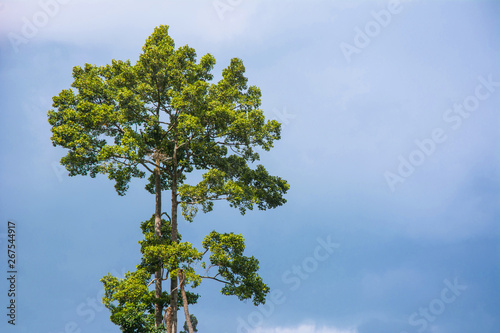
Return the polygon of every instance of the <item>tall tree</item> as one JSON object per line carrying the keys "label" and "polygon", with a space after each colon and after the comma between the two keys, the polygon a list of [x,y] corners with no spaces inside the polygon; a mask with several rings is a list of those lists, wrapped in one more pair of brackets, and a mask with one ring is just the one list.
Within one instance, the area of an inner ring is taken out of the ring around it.
{"label": "tall tree", "polygon": [[[195,50],[186,45],[176,49],[173,39],[168,35],[168,26],[158,26],[147,40],[136,63],[112,60],[111,65],[101,66],[86,64],[83,68],[74,66],[72,86],[53,98],[53,109],[48,112],[49,122],[52,126],[52,143],[67,148],[69,153],[60,160],[72,176],[106,174],[115,182],[115,188],[119,195],[124,195],[132,177],[147,178],[146,190],[155,195],[154,236],[158,241],[165,237],[163,230],[167,224],[169,243],[161,242],[162,250],[149,251],[144,257],[146,261],[156,256],[156,260],[133,278],[145,280],[148,273],[154,274],[154,321],[156,328],[162,325],[164,307],[162,281],[171,278],[168,299],[172,314],[173,332],[177,331],[178,289],[178,274],[182,260],[202,260],[197,254],[184,255],[188,249],[179,242],[178,223],[178,208],[190,223],[200,207],[204,213],[211,211],[215,200],[224,200],[244,213],[255,206],[262,210],[278,207],[286,202],[283,196],[290,186],[280,177],[270,175],[262,165],[255,165],[259,158],[258,149],[271,150],[274,141],[280,139],[280,124],[274,120],[266,120],[260,107],[261,92],[256,86],[248,86],[242,61],[234,57],[222,72],[222,79],[212,84],[215,59],[208,53],[197,62]],[[221,275],[230,280],[223,289],[224,293],[237,295],[241,298],[257,297],[257,303],[263,302],[265,295],[257,295],[244,289],[238,276],[238,263],[224,262],[226,248],[219,248],[221,240],[232,241],[244,265],[255,265],[253,261],[241,254],[241,242],[237,235],[227,234],[222,235],[214,232],[205,239],[206,251],[212,250],[211,260],[213,265],[235,269],[237,274],[222,268]],[[170,193],[170,215],[162,211],[162,190]],[[201,180],[191,184],[187,176],[197,170],[202,172]],[[200,278],[186,269],[183,282]],[[163,214],[169,217],[162,223]],[[166,266],[167,276],[163,275]]]}

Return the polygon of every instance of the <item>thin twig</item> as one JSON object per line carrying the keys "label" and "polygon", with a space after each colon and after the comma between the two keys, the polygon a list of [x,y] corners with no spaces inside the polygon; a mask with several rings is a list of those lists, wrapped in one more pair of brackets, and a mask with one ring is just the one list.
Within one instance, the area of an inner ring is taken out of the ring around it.
{"label": "thin twig", "polygon": [[212,279],[217,281],[220,282],[227,284],[231,284],[230,282],[218,279],[214,277],[206,276],[199,276],[202,278]]}

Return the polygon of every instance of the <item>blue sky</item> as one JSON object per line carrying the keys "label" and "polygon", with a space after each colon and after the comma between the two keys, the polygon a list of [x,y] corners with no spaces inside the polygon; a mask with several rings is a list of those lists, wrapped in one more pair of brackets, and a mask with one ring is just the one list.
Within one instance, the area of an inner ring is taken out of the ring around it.
{"label": "blue sky", "polygon": [[[259,307],[219,294],[220,286],[207,280],[198,290],[202,297],[190,310],[199,318],[199,332],[300,333],[427,333],[498,332],[500,328],[500,130],[500,38],[499,1],[264,1],[232,0],[183,2],[162,0],[82,1],[76,0],[0,1],[0,157],[0,236],[2,277],[0,285],[1,332],[120,332],[109,320],[109,312],[99,303],[103,292],[99,279],[111,271],[115,276],[134,269],[139,260],[140,222],[153,215],[154,198],[143,189],[143,181],[134,181],[125,197],[119,197],[107,177],[70,177],[57,163],[66,152],[51,145],[46,113],[51,107],[51,98],[71,85],[71,67],[88,63],[103,65],[114,59],[137,59],[144,41],[157,25],[167,24],[177,46],[188,44],[201,56],[209,52],[218,60],[214,73],[217,77],[233,56],[243,59],[250,83],[261,88],[264,114],[283,123],[282,139],[270,153],[262,154],[262,162],[273,173],[287,179],[291,186],[285,206],[267,212],[253,211],[243,216],[219,202],[212,213],[198,215],[193,224],[179,223],[182,236],[197,246],[209,231],[243,233],[247,242],[247,252],[260,259],[261,275],[273,291],[265,306]],[[8,219],[17,222],[17,326],[7,325],[6,235]]]}

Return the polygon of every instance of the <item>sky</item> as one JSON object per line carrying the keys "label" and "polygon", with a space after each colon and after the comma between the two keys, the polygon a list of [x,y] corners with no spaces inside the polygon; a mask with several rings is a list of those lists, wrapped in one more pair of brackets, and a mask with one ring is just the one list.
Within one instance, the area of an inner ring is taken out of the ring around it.
{"label": "sky", "polygon": [[[143,43],[156,26],[167,24],[177,47],[187,44],[196,49],[198,58],[209,52],[218,60],[213,72],[216,79],[234,56],[243,59],[250,84],[260,87],[265,116],[282,122],[282,138],[270,152],[261,154],[261,161],[271,173],[287,180],[291,187],[284,206],[268,211],[252,211],[244,215],[220,202],[211,213],[198,215],[192,225],[180,220],[179,227],[184,239],[199,247],[204,236],[212,230],[240,233],[246,238],[246,253],[260,259],[260,274],[272,290],[265,305],[258,307],[221,294],[218,282],[208,281],[198,288],[201,299],[189,309],[198,319],[201,333],[415,333],[492,333],[500,331],[500,61],[500,1],[275,1],[225,0],[194,1],[156,0],[76,0],[4,1],[0,1],[0,265],[1,332],[59,333],[120,332],[101,303],[103,288],[99,280],[109,272],[120,277],[139,263],[140,224],[154,213],[154,197],[144,190],[144,180],[133,180],[126,196],[119,197],[107,177],[70,177],[58,162],[67,152],[51,145],[47,111],[51,109],[51,98],[70,86],[72,67],[87,64],[106,65],[113,59],[137,61]],[[9,296],[7,236],[9,220],[15,224],[16,236],[15,298]],[[8,324],[11,299],[16,303],[15,325]]]}

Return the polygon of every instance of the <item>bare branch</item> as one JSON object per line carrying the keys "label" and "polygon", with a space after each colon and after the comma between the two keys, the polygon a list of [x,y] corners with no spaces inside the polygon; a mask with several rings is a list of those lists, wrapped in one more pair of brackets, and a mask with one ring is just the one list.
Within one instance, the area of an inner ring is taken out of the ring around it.
{"label": "bare branch", "polygon": [[146,168],[149,172],[153,173],[154,171],[148,167],[145,163],[146,162],[140,162],[141,165]]}
{"label": "bare branch", "polygon": [[126,132],[116,123],[113,123],[113,124],[117,130],[123,134]]}
{"label": "bare branch", "polygon": [[[147,286],[148,289],[150,285],[157,280],[159,279],[155,278],[154,279],[153,278]],[[162,278],[159,280],[164,281],[168,279],[168,278],[168,272],[165,278]]]}
{"label": "bare branch", "polygon": [[227,284],[231,284],[230,282],[218,279],[214,277],[206,276],[199,276],[202,278],[210,279],[220,282]]}

